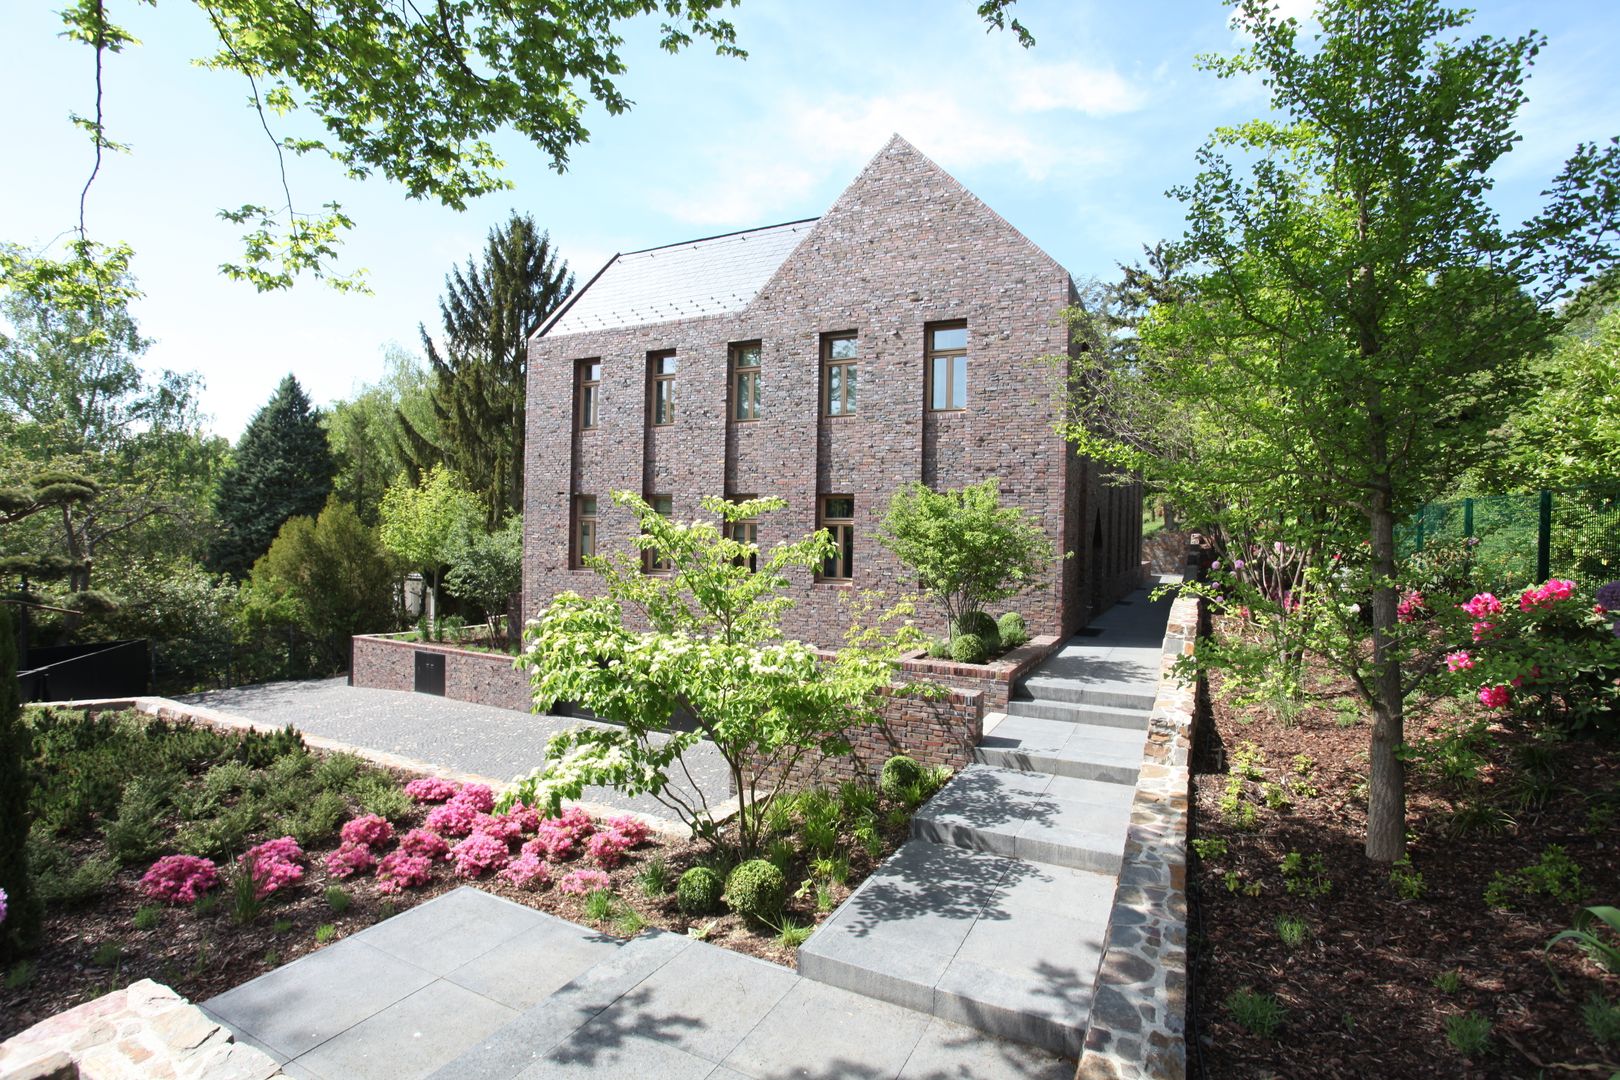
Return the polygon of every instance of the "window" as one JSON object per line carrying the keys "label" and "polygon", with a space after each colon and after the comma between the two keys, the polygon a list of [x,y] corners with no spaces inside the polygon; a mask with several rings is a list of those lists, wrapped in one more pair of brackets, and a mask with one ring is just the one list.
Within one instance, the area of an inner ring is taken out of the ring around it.
{"label": "window", "polygon": [[[753,545],[758,548],[757,519],[745,519],[727,522],[726,532],[729,538],[737,542]],[[744,565],[752,572],[758,569],[758,551],[751,554],[738,556],[735,561],[737,565]],[[732,502],[739,503],[748,501],[756,497],[752,495],[739,495],[730,497]]]}
{"label": "window", "polygon": [[649,354],[649,365],[651,376],[651,397],[652,421],[655,426],[665,426],[673,423],[675,416],[675,401],[674,396],[677,359],[673,352]]}
{"label": "window", "polygon": [[847,495],[828,495],[821,497],[820,508],[821,527],[830,533],[837,550],[823,562],[820,577],[824,580],[850,580],[853,576],[854,545],[853,541],[854,517],[854,497]]}
{"label": "window", "polygon": [[[650,573],[670,573],[675,568],[670,560],[655,557],[654,551],[649,550],[644,553],[644,569]],[[673,496],[663,495],[649,495],[646,501],[653,511],[663,517],[668,518],[673,514]]]}
{"label": "window", "polygon": [[760,409],[761,345],[757,342],[734,345],[730,348],[733,373],[733,416],[738,421],[747,421],[759,419],[761,415]]}
{"label": "window", "polygon": [[577,569],[584,567],[584,559],[596,555],[596,498],[588,496],[576,496],[574,504],[575,521],[573,543],[573,567]]}
{"label": "window", "polygon": [[578,425],[581,430],[596,429],[598,422],[598,406],[601,370],[601,362],[597,360],[586,360],[578,364]]}
{"label": "window", "polygon": [[858,339],[856,333],[827,334],[823,340],[824,393],[824,411],[827,416],[853,415],[856,410],[858,355]]}
{"label": "window", "polygon": [[932,411],[956,411],[965,409],[967,394],[967,330],[965,322],[933,325],[927,329],[927,362],[929,385],[929,406]]}

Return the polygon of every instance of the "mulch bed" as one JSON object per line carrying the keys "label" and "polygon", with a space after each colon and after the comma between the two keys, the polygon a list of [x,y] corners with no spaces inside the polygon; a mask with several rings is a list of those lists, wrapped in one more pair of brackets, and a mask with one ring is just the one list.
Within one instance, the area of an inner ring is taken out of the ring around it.
{"label": "mulch bed", "polygon": [[[1366,815],[1364,788],[1371,720],[1351,714],[1332,698],[1349,691],[1330,671],[1311,669],[1312,703],[1287,724],[1262,707],[1237,707],[1219,674],[1211,678],[1212,721],[1194,764],[1194,839],[1226,841],[1227,853],[1205,859],[1189,854],[1194,1009],[1189,1038],[1192,1075],[1211,1077],[1607,1077],[1620,1067],[1620,1045],[1601,1045],[1587,1031],[1580,1011],[1592,991],[1620,1000],[1620,976],[1605,973],[1569,943],[1543,958],[1547,940],[1570,925],[1582,905],[1620,902],[1620,749],[1579,737],[1552,743],[1555,791],[1542,807],[1518,807],[1511,798],[1524,747],[1548,744],[1521,727],[1499,728],[1478,786],[1483,801],[1503,808],[1514,820],[1499,833],[1447,831],[1457,791],[1429,772],[1408,769],[1409,857],[1425,886],[1419,899],[1403,899],[1391,883],[1390,870],[1370,864],[1363,855]],[[1537,863],[1548,845],[1561,845],[1580,868],[1580,902],[1520,895],[1511,911],[1488,908],[1483,896],[1494,875]],[[1261,750],[1260,779],[1244,782],[1246,800],[1260,803],[1256,829],[1241,829],[1219,810],[1234,752],[1245,742]],[[1273,994],[1287,1011],[1278,1031],[1266,1038],[1239,1025],[1225,1002],[1240,987]],[[1280,865],[1290,852],[1322,857],[1331,891],[1319,898],[1288,891]],[[1468,1058],[1447,1043],[1447,1019],[1475,1011],[1493,1024],[1487,1049]],[[1407,728],[1408,743],[1435,734],[1478,710],[1450,700]],[[1317,789],[1314,796],[1295,793],[1284,810],[1263,806],[1264,785],[1288,779]],[[1292,951],[1279,940],[1277,920],[1300,917],[1309,925],[1310,940]],[[1446,972],[1458,972],[1460,985],[1450,993],[1435,984]],[[1316,762],[1303,776],[1294,765],[1300,753]],[[1237,632],[1235,622],[1221,619],[1216,632]]]}

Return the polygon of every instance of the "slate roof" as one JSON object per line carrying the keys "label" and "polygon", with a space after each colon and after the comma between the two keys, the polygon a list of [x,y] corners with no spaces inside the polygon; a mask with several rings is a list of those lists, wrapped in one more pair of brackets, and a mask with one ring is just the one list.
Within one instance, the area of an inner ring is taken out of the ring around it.
{"label": "slate roof", "polygon": [[626,327],[738,311],[750,302],[819,219],[813,218],[617,255],[536,331],[536,338]]}

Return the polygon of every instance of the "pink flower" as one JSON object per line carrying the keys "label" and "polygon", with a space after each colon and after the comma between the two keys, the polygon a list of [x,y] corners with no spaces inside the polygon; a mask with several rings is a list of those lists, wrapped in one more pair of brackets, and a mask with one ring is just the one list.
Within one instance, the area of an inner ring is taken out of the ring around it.
{"label": "pink flower", "polygon": [[631,814],[623,814],[605,819],[604,825],[624,837],[633,848],[645,842],[651,833],[651,827],[641,819]]}
{"label": "pink flower", "polygon": [[1600,603],[1594,603],[1592,610],[1593,614],[1602,615],[1606,613],[1605,607]]}
{"label": "pink flower", "polygon": [[451,798],[458,792],[459,788],[455,783],[436,777],[424,777],[409,782],[405,787],[405,793],[417,802],[441,803]]}
{"label": "pink flower", "polygon": [[325,859],[326,870],[334,877],[342,879],[370,870],[377,862],[370,847],[362,843],[345,841],[338,849],[328,854]]}
{"label": "pink flower", "polygon": [[1497,709],[1508,707],[1510,699],[1510,690],[1506,685],[1482,686],[1478,692],[1478,699],[1486,708]]}
{"label": "pink flower", "polygon": [[1407,593],[1397,602],[1397,618],[1400,623],[1412,623],[1425,608],[1423,595],[1418,591],[1414,590]]}
{"label": "pink flower", "polygon": [[1474,660],[1466,650],[1460,650],[1446,654],[1445,659],[1449,671],[1453,672],[1469,670],[1474,667]]}
{"label": "pink flower", "polygon": [[1491,631],[1495,629],[1495,624],[1488,621],[1477,621],[1472,624],[1472,634],[1474,642],[1478,643],[1484,639]]}
{"label": "pink flower", "polygon": [[168,855],[156,861],[142,877],[141,884],[148,897],[170,903],[193,903],[205,892],[215,886],[219,880],[218,867],[208,859],[186,855]]}
{"label": "pink flower", "polygon": [[493,815],[480,813],[474,819],[473,832],[481,832],[509,841],[521,838],[523,829],[519,821],[507,815]]}
{"label": "pink flower", "polygon": [[262,898],[302,881],[304,870],[300,864],[304,858],[303,851],[292,837],[286,836],[250,848],[238,859],[242,869],[250,875],[255,884],[257,897]]}
{"label": "pink flower", "polygon": [[1469,601],[1461,605],[1461,609],[1478,621],[1488,615],[1497,614],[1503,612],[1503,606],[1500,600],[1489,592],[1477,594]]}
{"label": "pink flower", "polygon": [[1539,587],[1528,587],[1520,594],[1519,605],[1521,610],[1527,612],[1566,600],[1573,596],[1576,587],[1574,582],[1562,579],[1551,579]]}
{"label": "pink flower", "polygon": [[610,888],[611,880],[607,874],[599,870],[575,870],[564,876],[558,886],[559,891],[576,895],[584,895],[597,890]]}
{"label": "pink flower", "polygon": [[1233,565],[1233,571],[1241,571],[1245,568],[1246,564],[1242,558],[1234,560]]}
{"label": "pink flower", "polygon": [[445,836],[463,837],[472,832],[476,818],[479,812],[456,797],[428,812],[424,823],[426,828]]}
{"label": "pink flower", "polygon": [[538,888],[550,883],[550,868],[545,862],[530,855],[526,854],[510,863],[497,873],[497,877],[521,888]]}
{"label": "pink flower", "polygon": [[428,858],[409,854],[402,850],[396,850],[383,858],[377,869],[377,887],[379,892],[390,895],[399,893],[404,888],[425,885],[431,880],[431,862]]}
{"label": "pink flower", "polygon": [[536,836],[522,846],[522,852],[552,861],[560,861],[571,856],[576,846],[573,836],[565,830],[559,829],[548,822],[543,822]]}
{"label": "pink flower", "polygon": [[541,820],[540,814],[533,808],[523,803],[519,802],[513,805],[503,816],[518,823],[522,832],[531,834],[537,831]]}
{"label": "pink flower", "polygon": [[449,845],[440,835],[423,828],[417,828],[407,833],[400,839],[399,850],[409,855],[424,858],[429,860],[446,856],[449,850]]}
{"label": "pink flower", "polygon": [[504,867],[509,861],[509,850],[505,840],[482,833],[474,833],[451,849],[451,856],[454,861],[456,875],[465,878],[477,878],[486,872]]}
{"label": "pink flower", "polygon": [[1221,570],[1221,561],[1217,559],[1211,562],[1210,567],[1211,570]]}
{"label": "pink flower", "polygon": [[376,814],[369,814],[345,823],[341,830],[341,840],[346,844],[360,845],[368,847],[377,847],[385,844],[393,839],[394,833],[393,827],[387,820]]}
{"label": "pink flower", "polygon": [[589,855],[598,865],[610,869],[618,865],[631,846],[630,842],[621,834],[611,829],[597,832],[588,839],[586,847]]}
{"label": "pink flower", "polygon": [[454,796],[454,800],[461,802],[471,807],[475,811],[483,813],[491,813],[494,808],[494,798],[492,790],[489,786],[480,784],[472,784],[463,788]]}

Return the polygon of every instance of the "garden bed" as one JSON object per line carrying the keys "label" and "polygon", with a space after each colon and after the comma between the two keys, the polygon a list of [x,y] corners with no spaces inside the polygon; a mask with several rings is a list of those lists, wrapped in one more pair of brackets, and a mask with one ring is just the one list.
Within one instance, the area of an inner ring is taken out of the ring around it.
{"label": "garden bed", "polygon": [[[1570,926],[1583,906],[1620,901],[1620,749],[1582,738],[1559,738],[1493,724],[1487,736],[1431,743],[1480,717],[1478,706],[1453,699],[1440,702],[1426,721],[1408,724],[1407,739],[1420,753],[1408,773],[1409,868],[1381,869],[1364,859],[1368,725],[1332,673],[1311,669],[1312,701],[1285,722],[1261,707],[1240,707],[1219,673],[1210,679],[1213,715],[1195,767],[1191,929],[1195,974],[1192,1052],[1203,1076],[1442,1077],[1606,1076],[1620,1067],[1620,975],[1605,972],[1567,942],[1544,956],[1547,940]],[[1220,619],[1216,632],[1237,632],[1236,620]],[[1591,1029],[1612,1024],[1605,1043]],[[1284,1011],[1267,1024],[1270,1004]]]}
{"label": "garden bed", "polygon": [[[58,778],[42,786],[34,804],[36,874],[49,894],[41,949],[5,972],[0,987],[0,1040],[60,1011],[144,977],[165,983],[192,1001],[201,1001],[459,885],[472,884],[519,903],[624,937],[651,925],[792,967],[798,942],[906,838],[912,809],[863,786],[792,796],[772,811],[776,827],[767,855],[783,869],[790,893],[783,911],[766,926],[724,911],[687,914],[676,904],[675,885],[684,870],[702,864],[727,872],[709,846],[650,833],[612,866],[584,851],[584,836],[573,851],[546,861],[551,884],[524,888],[489,873],[460,877],[451,861],[434,858],[427,882],[386,895],[372,870],[340,879],[326,863],[341,845],[340,826],[375,811],[389,823],[393,838],[375,845],[377,858],[396,850],[400,836],[430,823],[435,804],[412,800],[403,790],[415,775],[377,768],[352,757],[304,750],[293,735],[246,735],[113,713],[103,722],[53,723],[36,742],[36,775]],[[302,840],[302,878],[253,903],[239,898],[232,879],[235,853],[294,831]],[[217,860],[223,880],[196,903],[159,903],[147,896],[141,880],[156,858],[183,850]],[[121,836],[122,863],[111,851],[106,833],[117,835],[118,810],[133,810],[159,774],[168,795],[146,811],[159,828],[147,838]],[[579,870],[601,871],[606,885],[580,895],[561,891],[560,881]],[[341,814],[329,823],[309,818],[310,805],[341,799]],[[502,855],[515,860],[536,831],[525,827]],[[908,793],[913,805],[925,792]]]}

